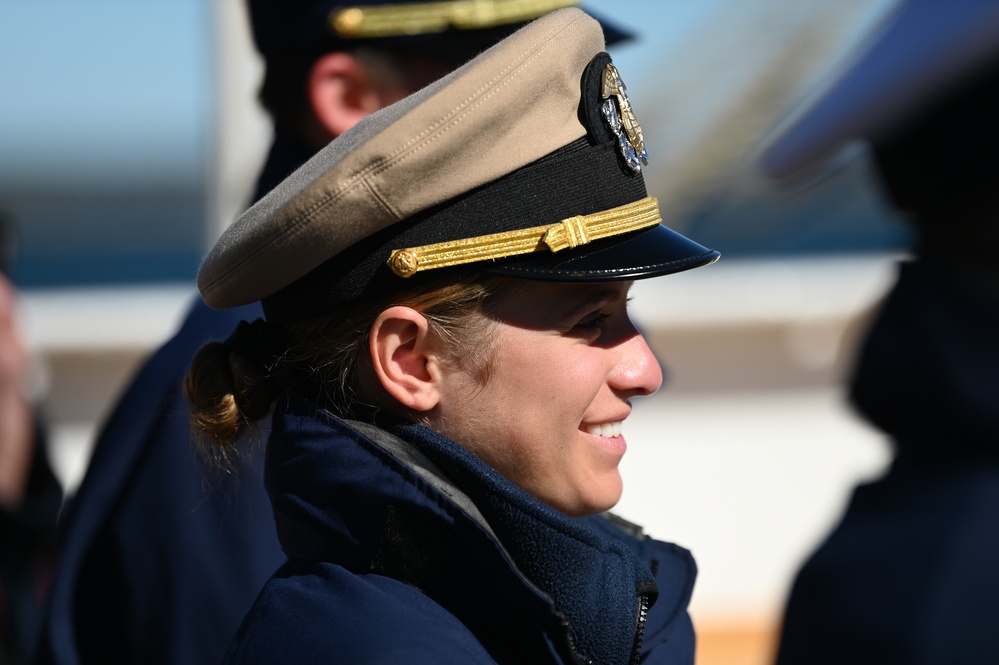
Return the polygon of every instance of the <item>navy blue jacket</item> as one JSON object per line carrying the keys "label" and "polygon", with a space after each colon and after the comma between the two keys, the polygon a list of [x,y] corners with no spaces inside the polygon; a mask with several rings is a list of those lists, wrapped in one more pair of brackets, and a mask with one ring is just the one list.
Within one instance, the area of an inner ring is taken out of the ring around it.
{"label": "navy blue jacket", "polygon": [[[210,476],[197,461],[181,384],[194,355],[205,341],[226,339],[240,320],[253,320],[263,315],[258,304],[227,311],[211,310],[199,300],[191,308],[179,332],[148,360],[122,395],[101,432],[84,480],[61,520],[59,566],[45,613],[37,662],[70,665],[81,663],[133,663],[190,665],[218,663],[261,586],[284,559],[276,538],[272,513],[261,482],[262,464],[243,477]],[[256,191],[258,199],[310,155],[288,142],[278,140],[273,147]]]}
{"label": "navy blue jacket", "polygon": [[779,665],[869,664],[888,665],[979,665],[999,663],[999,464],[999,288],[985,286],[989,277],[963,266],[925,259],[902,265],[900,277],[868,335],[852,383],[853,400],[867,418],[891,436],[897,457],[884,478],[856,489],[842,521],[800,571],[789,599],[778,657]]}
{"label": "navy blue jacket", "polygon": [[43,604],[55,571],[57,550],[57,518],[63,498],[61,488],[47,461],[46,440],[41,423],[35,423],[36,438],[25,492],[20,504],[15,507],[0,506],[0,664],[20,665],[31,662],[38,640],[44,608]]}
{"label": "navy blue jacket", "polygon": [[180,385],[193,354],[208,339],[224,339],[240,319],[257,315],[256,307],[227,312],[212,311],[198,301],[178,334],[155,354],[134,379],[102,432],[87,474],[64,519],[59,567],[47,608],[39,657],[41,663],[217,663],[261,585],[284,559],[275,538],[272,515],[259,478],[247,477],[237,484],[226,478],[207,478],[197,464]]}
{"label": "navy blue jacket", "polygon": [[696,573],[692,558],[684,549],[623,530],[602,517],[574,520],[536,500],[459,446],[435,432],[411,423],[393,423],[383,430],[367,424],[343,422],[290,394],[277,407],[268,448],[265,475],[281,542],[290,559],[266,585],[239,632],[226,663],[521,663],[693,663],[694,633],[686,610]]}

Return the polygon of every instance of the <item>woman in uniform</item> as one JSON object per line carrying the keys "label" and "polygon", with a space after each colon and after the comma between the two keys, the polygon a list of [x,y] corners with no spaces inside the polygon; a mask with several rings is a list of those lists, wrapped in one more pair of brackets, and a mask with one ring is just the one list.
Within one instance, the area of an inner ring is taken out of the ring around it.
{"label": "woman in uniform", "polygon": [[622,431],[636,397],[652,394],[663,381],[659,364],[627,315],[631,282],[709,264],[719,255],[662,226],[657,201],[646,194],[642,173],[648,155],[620,76],[605,52],[599,24],[579,10],[567,8],[532,23],[446,78],[375,115],[332,143],[237,220],[205,260],[198,283],[207,304],[221,309],[260,300],[267,319],[241,325],[225,343],[206,345],[193,362],[187,385],[193,421],[212,457],[232,464],[252,423],[273,412],[265,459],[265,477],[287,562],[263,589],[229,652],[228,662],[461,663],[693,663],[693,632],[686,609],[696,572],[689,552],[644,536],[640,529],[606,514],[623,491],[618,466],[627,446]]}

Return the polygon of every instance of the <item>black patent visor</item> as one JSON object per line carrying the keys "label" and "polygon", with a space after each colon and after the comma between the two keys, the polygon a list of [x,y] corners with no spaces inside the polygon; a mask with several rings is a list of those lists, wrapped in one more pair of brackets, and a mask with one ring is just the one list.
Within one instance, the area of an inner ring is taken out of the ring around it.
{"label": "black patent visor", "polygon": [[539,252],[481,265],[482,271],[510,277],[543,281],[613,281],[650,278],[680,272],[713,263],[720,257],[719,252],[707,248],[660,224],[652,228],[598,241],[585,248],[577,248],[563,253]]}

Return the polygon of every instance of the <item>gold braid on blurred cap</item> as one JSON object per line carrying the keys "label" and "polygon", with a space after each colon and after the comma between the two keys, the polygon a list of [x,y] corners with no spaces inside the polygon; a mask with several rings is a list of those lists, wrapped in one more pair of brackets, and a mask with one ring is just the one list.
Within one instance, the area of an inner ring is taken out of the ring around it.
{"label": "gold braid on blurred cap", "polygon": [[437,33],[450,29],[467,30],[484,29],[514,23],[528,22],[558,9],[577,5],[574,0],[452,0],[448,1],[362,6],[345,6],[334,9],[329,16],[330,27],[342,39],[355,39]]}

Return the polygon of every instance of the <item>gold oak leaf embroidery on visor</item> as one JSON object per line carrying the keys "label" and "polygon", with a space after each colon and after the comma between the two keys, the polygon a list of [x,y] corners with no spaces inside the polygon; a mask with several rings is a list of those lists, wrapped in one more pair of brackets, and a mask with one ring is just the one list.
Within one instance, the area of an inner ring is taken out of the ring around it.
{"label": "gold oak leaf embroidery on visor", "polygon": [[662,223],[657,198],[647,197],[638,201],[593,214],[570,217],[554,224],[451,241],[418,247],[394,250],[386,263],[399,277],[409,277],[420,271],[508,257],[540,251],[556,252],[588,244],[593,241],[655,226]]}
{"label": "gold oak leaf embroidery on visor", "polygon": [[473,30],[533,20],[555,10],[576,5],[575,0],[454,0],[449,1],[363,6],[345,6],[334,9],[329,16],[330,28],[342,38],[351,39],[423,34],[443,32],[451,28]]}

